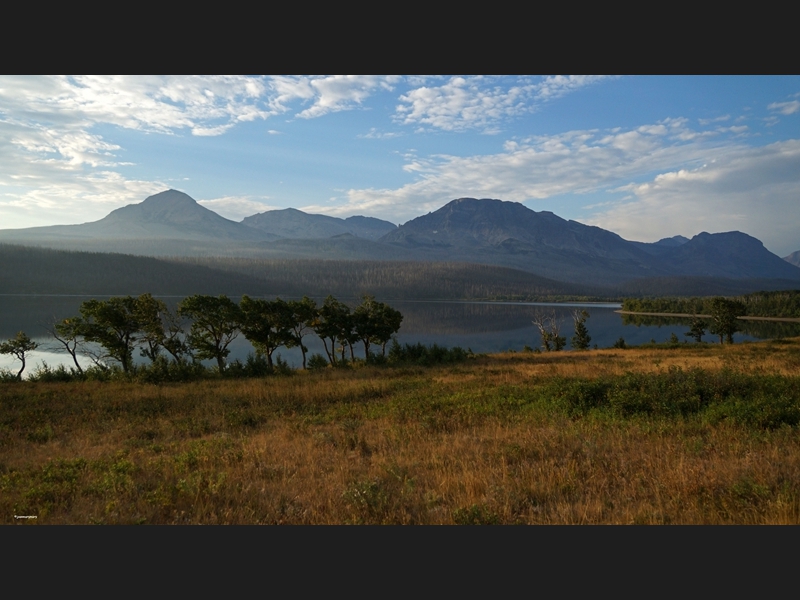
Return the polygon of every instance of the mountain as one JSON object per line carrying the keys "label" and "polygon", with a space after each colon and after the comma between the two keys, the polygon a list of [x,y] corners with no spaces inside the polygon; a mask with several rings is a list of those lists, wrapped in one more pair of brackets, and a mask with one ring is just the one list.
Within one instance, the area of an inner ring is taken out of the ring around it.
{"label": "mountain", "polygon": [[199,204],[187,194],[174,190],[168,190],[147,198],[141,203],[128,205],[113,211],[101,220],[84,224],[55,226],[0,231],[3,241],[27,240],[31,241],[82,240],[222,240],[253,241],[270,239],[267,234],[225,218]]}
{"label": "mountain", "polygon": [[268,211],[247,217],[241,223],[279,238],[296,239],[318,239],[347,234],[374,241],[397,227],[392,223],[371,217],[355,216],[344,219],[318,214],[308,214],[296,209],[288,209]]}
{"label": "mountain", "polygon": [[610,284],[632,278],[664,275],[668,272],[654,267],[651,255],[615,234],[600,228],[562,219],[551,212],[535,212],[519,203],[490,199],[461,198],[450,202],[439,210],[408,222],[378,241],[401,247],[425,250],[431,259],[437,257],[513,267],[563,281],[581,281],[594,284]]}
{"label": "mountain", "polygon": [[536,212],[518,203],[489,199],[460,198],[436,211],[412,220],[384,236],[378,241],[401,247],[425,250],[429,259],[445,259],[496,264],[517,268],[562,281],[579,281],[590,284],[613,285],[636,278],[709,277],[732,279],[750,278],[800,280],[800,270],[768,251],[759,240],[741,232],[711,234],[703,232],[689,240],[681,235],[663,239],[653,244],[628,241],[609,231],[563,219],[548,211]]}
{"label": "mountain", "polygon": [[764,289],[782,289],[790,282],[800,282],[800,268],[768,251],[759,240],[741,232],[701,233],[690,240],[679,235],[652,243],[631,242],[610,231],[563,219],[548,211],[536,212],[518,203],[492,199],[459,198],[435,211],[399,226],[369,217],[336,218],[323,215],[310,215],[295,209],[270,211],[246,218],[240,223],[225,219],[181,192],[169,190],[113,211],[101,220],[85,224],[0,231],[0,242],[44,246],[61,249],[157,256],[245,257],[278,259],[427,261],[472,263],[517,269],[556,281],[609,288],[637,279],[639,289],[660,289],[668,294],[672,286],[702,289],[702,279],[715,279],[714,289],[743,287],[741,281],[758,279]]}
{"label": "mountain", "polygon": [[565,220],[550,212],[535,212],[519,203],[490,199],[461,198],[452,201],[437,211],[410,221],[381,238],[382,242],[412,246],[486,248],[501,248],[505,245],[517,246],[521,244],[590,254],[606,258],[629,259],[642,257],[640,253],[618,235],[599,228]]}
{"label": "mountain", "polygon": [[752,278],[769,278],[800,279],[800,270],[766,249],[761,241],[744,233],[737,231],[713,234],[705,232],[700,233],[684,244],[661,256],[672,262],[681,275],[694,276],[727,277],[735,279]]}
{"label": "mountain", "polygon": [[661,255],[669,252],[669,250],[684,244],[690,240],[682,235],[678,235],[668,238],[663,238],[658,241],[653,243],[635,242],[630,242],[637,247],[653,255]]}
{"label": "mountain", "polygon": [[800,250],[799,250],[787,256],[782,259],[793,265],[800,267]]}

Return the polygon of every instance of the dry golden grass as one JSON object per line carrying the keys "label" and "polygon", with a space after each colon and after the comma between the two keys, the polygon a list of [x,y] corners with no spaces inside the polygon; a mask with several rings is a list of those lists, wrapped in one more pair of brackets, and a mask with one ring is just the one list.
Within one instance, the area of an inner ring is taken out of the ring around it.
{"label": "dry golden grass", "polygon": [[[585,523],[800,523],[800,436],[796,425],[769,429],[692,417],[616,416],[600,412],[569,414],[538,400],[537,389],[559,378],[583,380],[622,376],[627,372],[660,374],[674,367],[797,378],[800,373],[800,340],[773,343],[540,354],[520,353],[494,355],[443,368],[365,368],[259,379],[221,380],[159,385],[85,382],[60,384],[28,382],[0,385],[0,523],[256,523],[261,524],[386,523],[409,524],[498,523],[508,524]],[[36,520],[16,520],[13,515],[36,515]]]}

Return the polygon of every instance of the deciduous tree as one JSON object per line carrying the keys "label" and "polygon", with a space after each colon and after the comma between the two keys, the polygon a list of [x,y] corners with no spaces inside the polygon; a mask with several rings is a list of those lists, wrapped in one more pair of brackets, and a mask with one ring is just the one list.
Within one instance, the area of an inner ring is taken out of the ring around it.
{"label": "deciduous tree", "polygon": [[695,316],[693,317],[690,330],[683,335],[693,338],[697,343],[702,343],[702,337],[706,332],[706,324],[704,320],[700,318]]}
{"label": "deciduous tree", "polygon": [[315,301],[305,296],[300,300],[289,301],[288,304],[292,312],[293,318],[292,330],[294,334],[294,339],[292,343],[300,347],[302,354],[302,362],[304,370],[306,366],[306,356],[308,349],[302,342],[303,338],[308,331],[312,330],[319,316],[319,312]]}
{"label": "deciduous tree", "polygon": [[141,328],[141,321],[137,305],[137,299],[130,296],[124,297],[113,297],[103,301],[92,299],[81,304],[80,311],[83,322],[80,327],[80,333],[86,341],[98,343],[105,349],[108,357],[119,362],[124,372],[129,372],[132,366],[132,353],[138,341],[138,334]]}
{"label": "deciduous tree", "polygon": [[241,328],[242,332],[255,348],[257,352],[267,357],[269,368],[273,368],[272,355],[278,347],[292,344],[295,340],[293,325],[294,325],[293,311],[287,303],[279,298],[273,301],[258,299],[252,299],[245,295],[240,302],[241,316]]}
{"label": "deciduous tree", "polygon": [[225,371],[226,359],[230,352],[228,346],[240,333],[241,313],[238,305],[226,296],[221,295],[217,297],[205,295],[195,295],[184,299],[179,305],[177,314],[193,319],[187,342],[195,357],[201,360],[216,360],[220,374]]}
{"label": "deciduous tree", "polygon": [[25,368],[27,355],[38,347],[38,344],[29,338],[24,332],[20,331],[12,338],[7,341],[0,344],[0,354],[9,354],[14,356],[21,361],[21,367],[16,376],[18,380],[22,380],[22,374]]}
{"label": "deciduous tree", "polygon": [[708,332],[719,337],[721,345],[724,337],[727,343],[733,343],[733,336],[739,329],[738,317],[742,316],[746,313],[746,308],[744,304],[740,302],[722,297],[714,297],[709,304],[711,314],[712,322]]}
{"label": "deciduous tree", "polygon": [[[316,334],[322,339],[325,351],[332,366],[337,365],[336,352],[337,341],[342,344],[342,358],[344,358],[344,345],[352,334],[351,313],[349,307],[336,299],[330,294],[319,309],[319,316],[313,327]],[[327,344],[330,343],[330,350]]]}

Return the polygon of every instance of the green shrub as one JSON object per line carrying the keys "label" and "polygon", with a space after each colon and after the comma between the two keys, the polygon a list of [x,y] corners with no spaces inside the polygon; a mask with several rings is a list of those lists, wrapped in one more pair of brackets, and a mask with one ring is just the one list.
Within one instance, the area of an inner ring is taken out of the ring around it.
{"label": "green shrub", "polygon": [[700,369],[683,370],[672,366],[668,371],[656,374],[628,373],[622,376],[607,377],[593,380],[555,379],[541,389],[542,399],[571,414],[581,414],[591,410],[602,410],[618,416],[647,415],[663,417],[685,417],[698,414],[711,421],[729,420],[743,426],[771,429],[784,425],[793,426],[800,424],[800,381],[796,378],[747,374],[728,371],[710,373]]}
{"label": "green shrub", "polygon": [[388,362],[396,364],[412,364],[422,366],[430,366],[436,364],[445,364],[465,361],[472,353],[459,347],[455,347],[449,348],[435,344],[431,346],[426,346],[420,343],[413,344],[408,343],[401,345],[394,339],[389,351]]}
{"label": "green shrub", "polygon": [[83,375],[72,366],[69,370],[62,364],[55,368],[51,367],[43,360],[41,365],[34,369],[28,377],[28,380],[42,382],[68,382],[83,379]]}
{"label": "green shrub", "polygon": [[327,359],[321,354],[315,353],[308,358],[307,363],[307,368],[310,370],[318,370],[327,368],[329,363]]}
{"label": "green shrub", "polygon": [[454,510],[452,516],[455,523],[461,525],[494,525],[499,524],[500,520],[497,514],[484,505],[480,504],[474,504],[468,507],[464,507]]}

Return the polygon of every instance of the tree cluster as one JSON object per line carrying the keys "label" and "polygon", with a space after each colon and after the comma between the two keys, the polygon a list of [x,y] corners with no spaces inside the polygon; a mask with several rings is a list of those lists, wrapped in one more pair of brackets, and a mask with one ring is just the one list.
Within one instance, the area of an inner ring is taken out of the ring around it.
{"label": "tree cluster", "polygon": [[[51,334],[72,357],[78,372],[83,372],[77,355],[88,356],[99,366],[110,360],[118,363],[126,374],[133,369],[133,353],[138,348],[141,355],[153,361],[170,360],[179,363],[214,360],[220,373],[225,371],[231,343],[241,334],[253,345],[258,356],[266,358],[269,368],[273,368],[273,353],[280,347],[300,347],[305,369],[308,348],[303,344],[304,337],[312,331],[322,339],[331,366],[346,361],[345,350],[349,348],[350,360],[354,360],[353,344],[363,343],[366,360],[370,359],[372,346],[380,345],[384,357],[387,343],[399,329],[403,318],[400,312],[368,295],[353,309],[329,295],[320,307],[308,297],[293,301],[256,299],[245,295],[238,304],[226,296],[195,295],[182,299],[175,312],[170,311],[164,302],[147,293],[137,297],[113,297],[106,300],[90,300],[80,305],[80,316],[65,319],[52,325]],[[101,347],[100,353],[91,349]]]}
{"label": "tree cluster", "polygon": [[537,310],[534,314],[532,322],[538,329],[541,337],[543,350],[547,352],[554,351],[561,351],[566,345],[566,337],[560,335],[561,321],[557,318],[555,309],[548,312]]}

